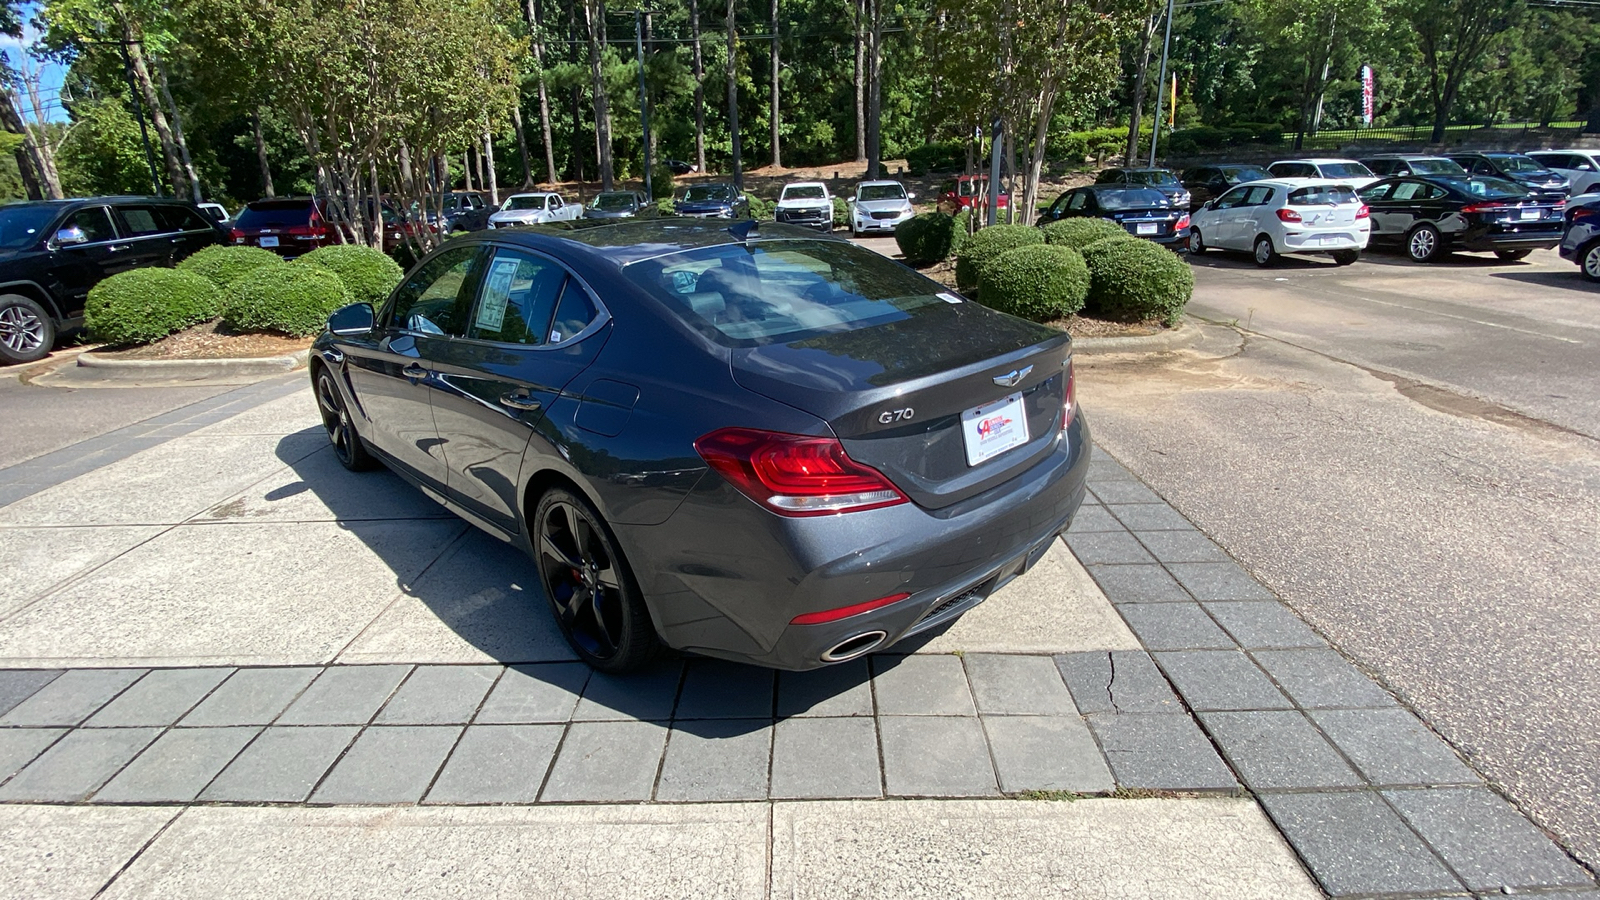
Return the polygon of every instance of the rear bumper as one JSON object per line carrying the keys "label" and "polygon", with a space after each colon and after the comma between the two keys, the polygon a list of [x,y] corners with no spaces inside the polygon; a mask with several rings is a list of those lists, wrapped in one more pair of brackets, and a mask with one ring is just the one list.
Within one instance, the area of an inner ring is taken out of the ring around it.
{"label": "rear bumper", "polygon": [[1346,230],[1288,233],[1284,234],[1281,252],[1324,252],[1344,250],[1364,250],[1368,244],[1371,233],[1367,230],[1351,228]]}
{"label": "rear bumper", "polygon": [[1469,251],[1484,251],[1526,249],[1546,249],[1558,246],[1561,241],[1561,230],[1559,226],[1552,228],[1543,228],[1538,230],[1524,229],[1516,231],[1491,230],[1485,227],[1471,229],[1456,236],[1456,246]]}
{"label": "rear bumper", "polygon": [[[990,491],[944,509],[931,511],[909,504],[842,516],[790,519],[768,514],[716,478],[705,478],[664,525],[618,529],[663,640],[674,648],[781,669],[800,670],[825,666],[824,653],[853,637],[881,632],[875,650],[953,620],[1038,560],[1066,527],[1083,501],[1090,440],[1088,425],[1080,414],[1051,452],[1034,465]],[[881,608],[826,624],[792,625],[796,615],[844,607],[902,592],[910,597]]]}

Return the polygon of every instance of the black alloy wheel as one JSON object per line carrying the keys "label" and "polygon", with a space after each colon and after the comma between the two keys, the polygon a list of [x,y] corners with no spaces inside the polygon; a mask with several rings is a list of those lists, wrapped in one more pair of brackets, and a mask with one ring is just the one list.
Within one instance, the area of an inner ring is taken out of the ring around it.
{"label": "black alloy wheel", "polygon": [[11,364],[33,362],[46,356],[53,347],[55,338],[54,324],[49,314],[35,301],[22,295],[9,294],[0,297],[0,363]]}
{"label": "black alloy wheel", "polygon": [[537,506],[533,535],[535,555],[543,587],[561,631],[582,659],[598,670],[617,674],[645,666],[657,656],[661,648],[640,591],[613,536],[589,501],[559,487],[546,493]]}
{"label": "black alloy wheel", "polygon": [[339,462],[350,471],[366,471],[375,467],[376,461],[368,452],[354,425],[331,370],[324,368],[318,374],[316,384],[317,401],[322,420]]}
{"label": "black alloy wheel", "polygon": [[1509,250],[1496,250],[1495,254],[1500,260],[1507,261],[1517,261],[1526,257],[1531,253],[1531,249],[1511,249]]}

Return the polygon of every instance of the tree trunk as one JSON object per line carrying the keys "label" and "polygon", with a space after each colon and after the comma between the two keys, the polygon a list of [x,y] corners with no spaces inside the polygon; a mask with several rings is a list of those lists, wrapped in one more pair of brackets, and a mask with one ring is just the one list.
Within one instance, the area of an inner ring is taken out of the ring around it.
{"label": "tree trunk", "polygon": [[463,156],[464,184],[463,188],[466,192],[475,190],[473,175],[474,171],[473,156],[472,148],[469,145],[464,151]]}
{"label": "tree trunk", "polygon": [[523,190],[532,187],[533,181],[529,149],[524,131],[524,122],[522,117],[520,95],[518,101],[512,108],[512,123],[516,135],[519,158],[522,170],[522,180],[520,186]]}
{"label": "tree trunk", "polygon": [[171,111],[173,132],[194,202],[198,203],[204,200],[202,188],[187,145],[180,113],[171,93],[165,64],[158,59],[155,63],[159,79],[161,95],[167,107]]}
{"label": "tree trunk", "polygon": [[580,184],[586,180],[585,155],[580,141],[583,131],[581,124],[580,104],[581,90],[576,84],[570,88],[568,100],[572,126],[570,134],[570,150],[572,162],[572,170],[569,174]]}
{"label": "tree trunk", "polygon": [[596,151],[602,191],[611,191],[614,186],[614,172],[612,156],[612,139],[608,97],[605,90],[602,71],[605,6],[603,0],[585,0],[584,13],[587,26],[591,83],[595,121]]}
{"label": "tree trunk", "polygon": [[706,168],[704,135],[705,113],[704,83],[704,68],[701,37],[701,27],[698,0],[690,0],[689,7],[692,41],[692,70],[694,79],[695,147],[697,172],[704,174]]}
{"label": "tree trunk", "polygon": [[268,198],[276,197],[268,153],[260,118],[259,109],[253,109],[251,115],[253,134],[261,177],[264,196]]}
{"label": "tree trunk", "polygon": [[779,169],[782,165],[781,156],[780,74],[779,17],[779,0],[771,0],[771,27],[772,35],[770,45],[771,84],[770,88],[771,124],[771,144],[772,166]]}
{"label": "tree trunk", "polygon": [[125,46],[137,85],[159,139],[169,179],[175,195],[182,195],[190,192],[172,130],[164,112],[148,67],[142,43],[138,42],[122,0],[114,0],[112,8],[120,20],[123,39],[128,42]]}
{"label": "tree trunk", "polygon": [[742,167],[738,109],[736,8],[734,0],[727,0],[726,11],[726,43],[727,47],[726,78],[731,149],[732,182],[736,187],[742,190]]}
{"label": "tree trunk", "polygon": [[553,185],[558,181],[554,157],[551,117],[551,110],[545,78],[544,65],[544,50],[542,10],[537,0],[526,0],[526,14],[533,37],[532,48],[538,69],[537,88],[539,104],[541,134],[543,142],[548,181]]}
{"label": "tree trunk", "polygon": [[6,130],[22,136],[22,144],[17,147],[15,154],[21,176],[30,200],[58,199],[59,195],[49,196],[46,181],[40,170],[39,155],[32,135],[20,113],[20,106],[13,88],[7,86],[0,90],[0,122]]}
{"label": "tree trunk", "polygon": [[[1124,158],[1124,165],[1134,165],[1139,155],[1140,131],[1142,120],[1142,109],[1145,97],[1148,68],[1153,47],[1153,37],[1160,19],[1160,15],[1157,11],[1143,22],[1140,48],[1138,52],[1134,85],[1130,103],[1130,123]],[[1155,123],[1158,129],[1160,123]]]}
{"label": "tree trunk", "polygon": [[854,92],[856,136],[856,162],[866,162],[867,156],[865,97],[865,11],[869,0],[855,0],[854,9]]}
{"label": "tree trunk", "polygon": [[492,136],[491,132],[487,128],[483,134],[483,148],[482,157],[486,179],[486,184],[491,204],[498,208],[499,202],[497,174],[495,170]]}
{"label": "tree trunk", "polygon": [[1027,223],[1034,221],[1038,202],[1039,184],[1048,143],[1048,134],[1055,96],[1055,89],[1047,89],[1039,99],[1038,106],[1040,110],[1025,169],[1023,199],[1019,222]]}
{"label": "tree trunk", "polygon": [[867,120],[867,179],[876,179],[880,177],[882,147],[881,143],[882,59],[882,0],[869,0],[870,7],[871,31],[868,52],[868,97]]}

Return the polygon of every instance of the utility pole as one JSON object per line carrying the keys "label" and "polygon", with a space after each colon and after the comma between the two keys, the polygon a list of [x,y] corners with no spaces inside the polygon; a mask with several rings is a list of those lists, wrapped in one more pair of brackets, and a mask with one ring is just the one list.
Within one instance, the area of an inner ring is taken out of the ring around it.
{"label": "utility pole", "polygon": [[1157,106],[1153,125],[1149,164],[1153,169],[1156,160],[1160,129],[1162,122],[1162,110],[1166,84],[1174,3],[1173,0],[1167,0],[1166,20],[1159,77],[1157,81]]}
{"label": "utility pole", "polygon": [[643,23],[644,9],[634,9],[636,32],[636,54],[639,72],[640,114],[642,126],[642,134],[644,169],[644,182],[646,198],[654,201],[652,186],[652,165],[650,139],[649,107],[643,49]]}
{"label": "utility pole", "polygon": [[997,115],[992,124],[990,173],[988,187],[988,204],[986,226],[992,226],[998,223],[998,202],[1000,191],[1001,156],[1004,136],[1004,120]]}

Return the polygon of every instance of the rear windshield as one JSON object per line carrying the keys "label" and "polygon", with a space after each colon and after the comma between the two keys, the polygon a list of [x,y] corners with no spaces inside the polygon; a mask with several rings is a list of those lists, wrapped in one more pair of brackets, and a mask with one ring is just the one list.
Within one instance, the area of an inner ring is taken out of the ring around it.
{"label": "rear windshield", "polygon": [[1455,162],[1445,159],[1415,159],[1407,161],[1412,171],[1417,174],[1439,174],[1443,175],[1456,174],[1465,174],[1465,170]]}
{"label": "rear windshield", "polygon": [[1269,173],[1257,167],[1229,167],[1221,170],[1228,184],[1237,184],[1266,179],[1272,177]]}
{"label": "rear windshield", "polygon": [[1343,185],[1315,186],[1296,189],[1288,194],[1288,205],[1295,206],[1332,205],[1358,202],[1358,198],[1351,187]]}
{"label": "rear windshield", "polygon": [[1178,179],[1172,173],[1164,171],[1134,171],[1128,173],[1128,182],[1133,184],[1152,185],[1179,185]]}
{"label": "rear windshield", "polygon": [[1165,195],[1155,190],[1141,188],[1125,190],[1101,190],[1096,192],[1096,197],[1102,209],[1114,211],[1165,207],[1170,204]]}
{"label": "rear windshield", "polygon": [[687,189],[682,200],[686,202],[699,202],[734,199],[734,191],[726,185],[697,185]]}
{"label": "rear windshield", "polygon": [[596,196],[591,204],[591,208],[608,211],[619,211],[633,209],[636,205],[636,198],[631,193],[603,193]]}
{"label": "rear windshield", "polygon": [[507,200],[503,208],[508,211],[517,210],[540,210],[545,209],[546,197],[537,195],[535,196],[515,196]]}
{"label": "rear windshield", "polygon": [[872,201],[902,199],[906,197],[905,189],[900,184],[892,184],[888,185],[864,185],[858,187],[857,199],[861,201]]}
{"label": "rear windshield", "polygon": [[796,186],[784,188],[782,199],[789,200],[817,200],[824,199],[826,195],[824,189],[820,186]]}
{"label": "rear windshield", "polygon": [[1546,166],[1526,156],[1518,155],[1491,157],[1502,171],[1518,173],[1534,173],[1546,171]]}
{"label": "rear windshield", "polygon": [[1476,198],[1493,199],[1509,199],[1529,196],[1530,192],[1516,183],[1498,177],[1461,177],[1438,178],[1437,181]]}
{"label": "rear windshield", "polygon": [[240,228],[289,227],[306,225],[310,222],[312,210],[312,202],[307,200],[295,201],[258,201],[248,204],[238,217],[235,224]]}
{"label": "rear windshield", "polygon": [[688,250],[630,264],[622,270],[637,285],[661,301],[685,322],[723,345],[744,347],[787,342],[828,333],[844,332],[908,318],[910,310],[943,302],[942,286],[870,250],[839,241],[762,241]]}
{"label": "rear windshield", "polygon": [[1320,166],[1323,177],[1330,178],[1370,178],[1375,174],[1365,166],[1359,163],[1352,162],[1350,163],[1325,163]]}
{"label": "rear windshield", "polygon": [[44,237],[43,231],[60,211],[56,206],[16,206],[0,208],[0,249],[15,250],[31,245]]}

